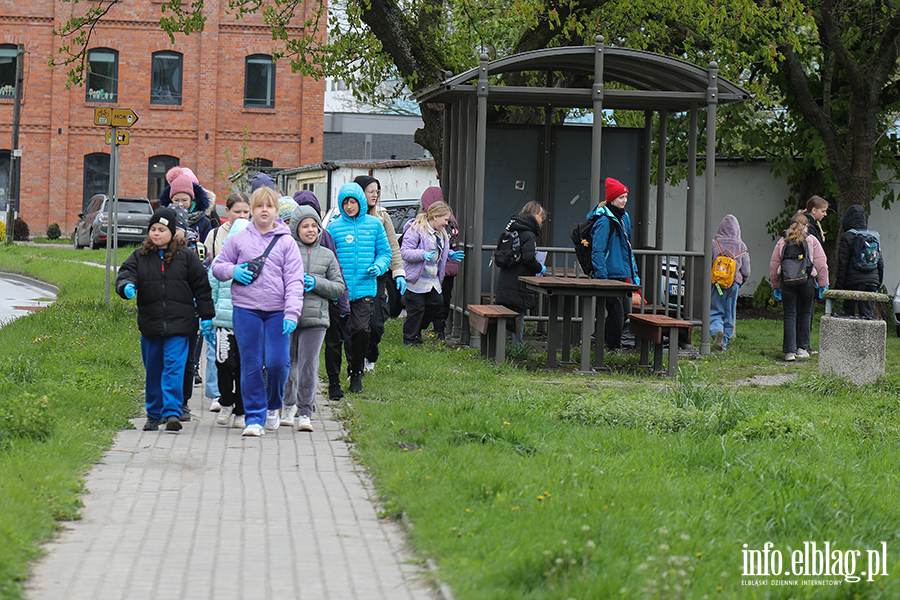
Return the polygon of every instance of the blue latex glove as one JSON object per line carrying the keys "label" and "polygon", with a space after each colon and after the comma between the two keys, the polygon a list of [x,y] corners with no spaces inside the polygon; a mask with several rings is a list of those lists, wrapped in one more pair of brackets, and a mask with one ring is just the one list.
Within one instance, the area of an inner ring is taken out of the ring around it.
{"label": "blue latex glove", "polygon": [[216,330],[212,329],[207,331],[203,331],[203,336],[207,343],[214,347],[216,342],[215,337],[215,331]]}
{"label": "blue latex glove", "polygon": [[542,265],[542,267],[540,273],[542,276],[546,271],[546,265]]}
{"label": "blue latex glove", "polygon": [[234,280],[245,285],[249,285],[252,281],[253,276],[251,271],[246,268],[246,262],[240,265],[236,265],[233,270],[233,276]]}
{"label": "blue latex glove", "polygon": [[283,322],[283,335],[289,335],[294,332],[297,326],[297,322],[293,320],[285,318]]}
{"label": "blue latex glove", "polygon": [[131,299],[135,297],[136,293],[136,286],[132,283],[127,283],[124,288],[124,294],[127,299]]}
{"label": "blue latex glove", "polygon": [[308,274],[304,274],[304,291],[307,292],[313,290],[316,284],[316,281],[314,277]]}
{"label": "blue latex glove", "polygon": [[634,280],[634,284],[639,286],[641,285],[641,281],[639,276],[635,275]]}
{"label": "blue latex glove", "polygon": [[369,275],[379,276],[381,274],[377,266],[373,264],[373,265],[369,267],[366,271]]}
{"label": "blue latex glove", "polygon": [[465,257],[465,251],[459,250],[449,252],[449,258],[457,262],[461,262]]}
{"label": "blue latex glove", "polygon": [[782,293],[780,289],[775,289],[777,290],[773,290],[773,294],[776,299],[778,300],[782,300]]}
{"label": "blue latex glove", "polygon": [[436,251],[429,251],[424,254],[424,261],[429,262],[433,260],[436,254]]}
{"label": "blue latex glove", "polygon": [[400,295],[404,295],[407,289],[407,284],[406,280],[404,276],[399,276],[395,279],[398,292],[399,291]]}
{"label": "blue latex glove", "polygon": [[826,286],[822,288],[819,288],[818,297],[820,300],[823,296],[823,292],[827,291],[829,288],[829,286]]}
{"label": "blue latex glove", "polygon": [[201,320],[200,323],[201,329],[205,332],[213,331],[213,324],[212,320]]}

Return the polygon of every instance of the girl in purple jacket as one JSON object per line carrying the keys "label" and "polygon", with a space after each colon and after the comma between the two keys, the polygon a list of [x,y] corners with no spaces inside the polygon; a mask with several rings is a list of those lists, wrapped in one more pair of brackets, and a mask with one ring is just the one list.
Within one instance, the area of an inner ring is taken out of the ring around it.
{"label": "girl in purple jacket", "polygon": [[403,329],[404,343],[411,345],[422,343],[421,330],[434,320],[443,307],[442,283],[448,258],[460,261],[463,257],[461,251],[450,251],[449,240],[445,228],[451,217],[451,211],[444,202],[438,201],[431,204],[426,213],[420,213],[404,235],[401,251],[407,283],[407,292],[404,296],[407,314]]}
{"label": "girl in purple jacket", "polygon": [[[289,371],[289,342],[302,310],[304,272],[302,258],[286,224],[277,218],[279,207],[278,195],[273,189],[263,186],[254,191],[251,198],[251,225],[231,238],[213,265],[213,275],[222,282],[232,279],[233,326],[241,359],[241,378],[247,425],[243,431],[243,436],[262,436],[266,429],[278,429],[284,390]],[[250,261],[264,254],[272,240],[275,240],[256,280],[247,266]],[[266,370],[266,381],[263,380],[263,366]]]}

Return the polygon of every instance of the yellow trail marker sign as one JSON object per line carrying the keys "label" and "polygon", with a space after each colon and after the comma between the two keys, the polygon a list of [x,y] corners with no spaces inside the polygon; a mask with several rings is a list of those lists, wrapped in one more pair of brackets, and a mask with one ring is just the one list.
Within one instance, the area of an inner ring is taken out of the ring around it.
{"label": "yellow trail marker sign", "polygon": [[104,108],[94,108],[94,124],[97,125],[115,127],[132,127],[139,119],[138,115],[131,109],[113,108]]}
{"label": "yellow trail marker sign", "polygon": [[[116,131],[116,145],[129,145],[129,131]],[[105,144],[111,145],[112,139],[112,132],[108,130],[105,134]]]}

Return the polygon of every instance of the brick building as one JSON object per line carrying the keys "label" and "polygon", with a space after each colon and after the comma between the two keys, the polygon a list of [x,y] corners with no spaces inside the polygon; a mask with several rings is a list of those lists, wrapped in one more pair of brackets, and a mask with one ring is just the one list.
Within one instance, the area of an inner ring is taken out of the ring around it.
{"label": "brick building", "polygon": [[[110,148],[103,140],[107,128],[94,125],[94,107],[131,108],[140,119],[129,131],[131,143],[119,147],[119,195],[156,197],[165,185],[164,171],[177,164],[192,168],[203,185],[223,197],[231,190],[224,175],[240,168],[241,157],[254,158],[260,166],[289,167],[322,161],[324,83],[291,72],[288,60],[270,61],[275,45],[261,15],[251,15],[238,20],[225,13],[226,2],[207,2],[205,31],[176,36],[174,44],[159,28],[161,0],[119,0],[92,34],[87,58],[91,66],[87,83],[66,89],[66,68],[49,69],[48,63],[63,43],[51,31],[93,2],[70,3],[57,0],[0,1],[0,209],[6,206],[13,113],[16,46],[25,44],[25,75],[19,143],[22,152],[19,215],[29,224],[33,235],[41,235],[54,221],[66,232],[72,232],[83,204],[94,194],[107,192]],[[289,28],[289,35],[299,36],[300,26]],[[304,16],[299,12],[293,23],[300,23]]]}

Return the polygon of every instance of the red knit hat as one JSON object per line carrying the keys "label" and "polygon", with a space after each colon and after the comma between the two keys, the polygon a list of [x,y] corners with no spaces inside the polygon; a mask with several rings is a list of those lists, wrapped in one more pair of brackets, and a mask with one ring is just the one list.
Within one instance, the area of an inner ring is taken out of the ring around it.
{"label": "red knit hat", "polygon": [[611,202],[623,194],[628,194],[628,188],[618,180],[608,177],[605,182],[606,202]]}

